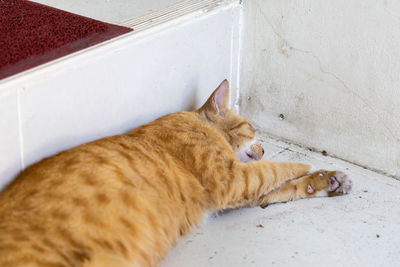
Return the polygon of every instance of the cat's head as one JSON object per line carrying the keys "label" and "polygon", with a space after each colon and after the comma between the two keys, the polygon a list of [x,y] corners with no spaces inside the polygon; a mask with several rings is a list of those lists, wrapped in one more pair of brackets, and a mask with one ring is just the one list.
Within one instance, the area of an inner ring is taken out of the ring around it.
{"label": "cat's head", "polygon": [[264,153],[263,149],[257,142],[254,129],[249,121],[245,118],[239,115],[232,109],[228,108],[229,98],[229,84],[227,80],[224,80],[212,94],[207,101],[198,111],[205,119],[217,129],[218,129],[230,144],[238,157],[243,162],[253,161],[261,159]]}

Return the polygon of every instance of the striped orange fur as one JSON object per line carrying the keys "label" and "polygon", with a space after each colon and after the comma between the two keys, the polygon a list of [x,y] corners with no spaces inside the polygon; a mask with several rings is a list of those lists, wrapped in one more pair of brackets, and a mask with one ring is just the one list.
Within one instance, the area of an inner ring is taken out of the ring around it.
{"label": "striped orange fur", "polygon": [[[253,143],[250,150],[243,150],[243,145],[254,139],[254,133],[250,122],[227,107],[229,92],[228,82],[224,80],[202,107],[195,111],[170,114],[124,134],[105,138],[76,147],[45,159],[23,171],[0,195],[0,266],[48,267],[86,266],[156,266],[178,238],[186,233],[201,221],[204,212],[246,206],[266,204],[279,198],[268,199],[268,193],[276,194],[282,184],[294,186],[302,192],[291,199],[307,196],[305,189],[314,176],[305,176],[301,183],[289,179],[306,175],[310,171],[311,165],[289,162],[274,162],[258,160],[262,155],[261,147]],[[330,183],[325,173],[319,187],[314,186],[316,191],[326,188]],[[238,157],[244,157],[248,162],[241,162]]]}

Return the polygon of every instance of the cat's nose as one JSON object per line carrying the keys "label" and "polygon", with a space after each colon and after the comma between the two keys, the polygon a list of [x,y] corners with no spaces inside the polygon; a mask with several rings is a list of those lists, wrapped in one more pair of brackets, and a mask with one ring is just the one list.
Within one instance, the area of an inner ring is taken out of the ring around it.
{"label": "cat's nose", "polygon": [[264,148],[261,147],[262,151],[262,155],[264,155],[265,150],[264,152]]}

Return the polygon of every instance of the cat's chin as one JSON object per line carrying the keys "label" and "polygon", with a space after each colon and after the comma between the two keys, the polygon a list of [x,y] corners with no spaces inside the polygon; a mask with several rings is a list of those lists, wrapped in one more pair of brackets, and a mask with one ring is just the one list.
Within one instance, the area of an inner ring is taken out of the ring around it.
{"label": "cat's chin", "polygon": [[250,152],[244,151],[239,151],[237,152],[236,153],[236,154],[238,158],[240,161],[245,163],[248,162],[255,161],[257,160],[252,157]]}

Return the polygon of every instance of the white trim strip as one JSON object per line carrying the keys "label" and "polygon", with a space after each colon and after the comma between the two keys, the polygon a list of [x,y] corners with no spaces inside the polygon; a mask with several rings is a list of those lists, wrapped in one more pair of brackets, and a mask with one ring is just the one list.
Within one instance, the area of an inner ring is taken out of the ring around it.
{"label": "white trim strip", "polygon": [[170,6],[154,12],[149,13],[143,16],[138,17],[124,22],[119,25],[123,26],[133,28],[134,32],[138,32],[184,16],[195,13],[207,13],[219,7],[228,5],[240,1],[236,0],[186,0]]}

